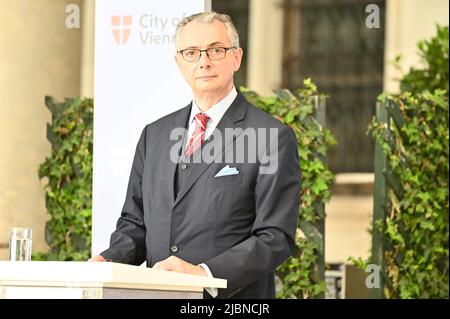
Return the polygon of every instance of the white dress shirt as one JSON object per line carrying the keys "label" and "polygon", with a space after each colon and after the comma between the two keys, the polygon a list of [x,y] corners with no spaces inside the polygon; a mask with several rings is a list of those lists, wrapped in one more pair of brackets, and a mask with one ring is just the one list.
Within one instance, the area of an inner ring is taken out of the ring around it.
{"label": "white dress shirt", "polygon": [[194,132],[196,127],[194,118],[196,114],[201,113],[206,113],[209,117],[205,131],[204,139],[206,140],[211,135],[223,116],[237,96],[237,92],[234,86],[233,87],[227,96],[214,105],[205,112],[202,112],[195,100],[193,98],[191,111],[189,119],[188,136],[185,142],[184,148],[186,148]]}
{"label": "white dress shirt", "polygon": [[[206,141],[213,132],[222,118],[223,116],[237,96],[237,92],[234,85],[228,95],[210,108],[205,112],[209,117],[206,127],[205,132],[204,138]],[[189,120],[188,137],[185,143],[185,148],[187,147],[188,143],[194,132],[196,127],[194,119],[195,115],[202,112],[195,100],[193,98],[191,111]],[[213,298],[216,298],[218,294],[217,288],[204,288]],[[206,264],[203,263],[198,265],[204,269],[209,277],[214,278],[209,268]]]}

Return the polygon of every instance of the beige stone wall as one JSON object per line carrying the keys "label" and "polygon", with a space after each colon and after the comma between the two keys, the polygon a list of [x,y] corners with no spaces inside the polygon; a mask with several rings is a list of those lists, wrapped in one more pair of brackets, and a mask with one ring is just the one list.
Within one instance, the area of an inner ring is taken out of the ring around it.
{"label": "beige stone wall", "polygon": [[65,25],[66,15],[65,8],[68,3],[80,4],[80,0],[0,0],[0,179],[0,247],[0,259],[7,259],[8,229],[13,226],[25,226],[33,228],[33,251],[41,251],[47,248],[44,239],[44,225],[47,218],[42,187],[37,175],[38,167],[49,153],[50,145],[46,138],[46,123],[50,121],[50,113],[44,105],[44,95],[51,95],[59,99],[80,94],[80,66],[81,34],[80,29],[67,29]]}
{"label": "beige stone wall", "polygon": [[248,52],[244,52],[248,57],[248,87],[262,95],[268,95],[272,94],[272,90],[280,87],[282,79],[282,59],[283,37],[283,11],[280,0],[250,0],[249,29],[248,37],[249,39],[249,45]]}
{"label": "beige stone wall", "polygon": [[336,175],[336,178],[331,190],[332,194],[331,200],[326,205],[326,211],[327,215],[325,223],[325,259],[327,263],[346,263],[349,257],[360,257],[365,259],[369,257],[371,249],[371,236],[369,232],[372,223],[373,201],[374,173],[341,173]]}
{"label": "beige stone wall", "polygon": [[436,23],[449,26],[449,0],[387,0],[386,32],[385,53],[384,90],[390,92],[397,92],[399,88],[398,81],[401,75],[389,61],[393,61],[398,54],[402,54],[403,57],[401,66],[404,72],[407,72],[410,66],[416,66],[420,65],[418,57],[417,43],[419,40],[428,39],[436,34]]}
{"label": "beige stone wall", "polygon": [[94,65],[95,31],[95,0],[83,0],[81,16],[82,16],[81,25],[81,77],[80,81],[81,85],[80,90],[80,96],[85,97],[94,98]]}
{"label": "beige stone wall", "polygon": [[327,216],[325,224],[325,259],[327,263],[348,263],[348,257],[356,257],[367,258],[370,256],[371,244],[371,236],[369,232],[369,227],[371,226],[373,206],[373,198],[370,194],[363,195],[341,194],[334,194],[326,207]]}

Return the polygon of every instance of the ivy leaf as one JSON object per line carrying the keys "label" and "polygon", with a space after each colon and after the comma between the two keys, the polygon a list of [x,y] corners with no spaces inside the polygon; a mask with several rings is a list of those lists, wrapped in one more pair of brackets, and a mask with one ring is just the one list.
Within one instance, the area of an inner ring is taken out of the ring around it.
{"label": "ivy leaf", "polygon": [[313,184],[311,188],[312,192],[316,195],[320,194],[321,192],[328,189],[328,185],[322,180],[318,179],[320,180],[316,180],[314,184]]}
{"label": "ivy leaf", "polygon": [[295,116],[292,111],[289,111],[285,117],[284,120],[287,124],[290,124],[294,122],[295,118]]}

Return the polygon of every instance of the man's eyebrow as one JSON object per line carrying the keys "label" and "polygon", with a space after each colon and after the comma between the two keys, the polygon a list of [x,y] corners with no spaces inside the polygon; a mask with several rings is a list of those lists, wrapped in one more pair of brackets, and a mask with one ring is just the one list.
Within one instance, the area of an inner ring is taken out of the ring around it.
{"label": "man's eyebrow", "polygon": [[208,45],[208,47],[220,45],[224,45],[225,44],[219,41],[215,41],[217,42],[214,42]]}

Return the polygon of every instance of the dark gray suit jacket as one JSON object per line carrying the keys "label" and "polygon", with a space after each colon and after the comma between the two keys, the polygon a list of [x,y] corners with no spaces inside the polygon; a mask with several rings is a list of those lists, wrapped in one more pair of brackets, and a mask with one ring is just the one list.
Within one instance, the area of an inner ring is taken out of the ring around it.
{"label": "dark gray suit jacket", "polygon": [[[228,279],[228,289],[219,289],[219,298],[275,298],[274,269],[289,257],[294,247],[297,216],[299,211],[300,181],[300,172],[296,138],[292,129],[248,103],[240,92],[217,126],[217,130],[224,132],[225,128],[260,129],[278,129],[278,167],[274,174],[260,174],[262,161],[251,162],[248,158],[242,163],[200,163],[193,166],[187,179],[175,199],[174,178],[178,164],[170,159],[170,150],[177,142],[170,139],[171,131],[175,128],[185,128],[190,114],[191,104],[146,126],[137,145],[124,206],[116,228],[111,237],[110,247],[102,253],[103,257],[119,262],[138,265],[146,261],[148,267],[172,255],[194,264],[205,263],[210,269],[214,277]],[[220,156],[233,151],[233,147],[241,137],[247,147],[252,147],[254,142],[243,134],[231,136],[223,134],[223,140],[215,139],[208,143],[222,142]],[[240,170],[238,175],[213,177],[227,164]],[[269,147],[273,140],[267,139],[261,146]]]}

